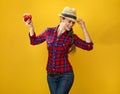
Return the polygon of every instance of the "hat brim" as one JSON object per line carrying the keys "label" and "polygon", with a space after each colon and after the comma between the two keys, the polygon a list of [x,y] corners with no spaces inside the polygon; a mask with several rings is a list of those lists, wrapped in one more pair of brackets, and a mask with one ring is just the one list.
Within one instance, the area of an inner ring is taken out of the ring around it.
{"label": "hat brim", "polygon": [[68,17],[64,16],[61,14],[58,15],[61,17],[63,17],[74,22],[76,22],[76,19],[75,19]]}

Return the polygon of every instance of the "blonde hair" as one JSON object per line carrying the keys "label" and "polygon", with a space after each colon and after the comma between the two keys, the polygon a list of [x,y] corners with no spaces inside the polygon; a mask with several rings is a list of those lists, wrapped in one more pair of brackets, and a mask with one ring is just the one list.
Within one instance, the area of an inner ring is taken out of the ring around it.
{"label": "blonde hair", "polygon": [[70,48],[69,49],[68,53],[73,52],[71,53],[76,52],[76,47],[74,43],[74,38],[73,33],[74,35],[72,28],[69,32],[71,39],[72,44]]}

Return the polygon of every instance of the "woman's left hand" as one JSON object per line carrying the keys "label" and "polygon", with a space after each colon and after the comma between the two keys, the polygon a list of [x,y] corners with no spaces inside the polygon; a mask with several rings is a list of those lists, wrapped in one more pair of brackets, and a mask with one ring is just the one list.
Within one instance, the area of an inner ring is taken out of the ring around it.
{"label": "woman's left hand", "polygon": [[81,27],[82,28],[86,27],[85,26],[85,22],[80,18],[79,19],[78,17],[77,22]]}

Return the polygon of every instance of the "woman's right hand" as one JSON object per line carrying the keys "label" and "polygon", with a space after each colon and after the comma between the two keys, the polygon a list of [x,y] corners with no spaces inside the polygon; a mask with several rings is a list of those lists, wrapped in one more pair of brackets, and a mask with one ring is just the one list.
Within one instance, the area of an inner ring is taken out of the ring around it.
{"label": "woman's right hand", "polygon": [[23,19],[26,25],[30,27],[33,27],[32,21],[32,17],[31,14],[26,13],[26,14],[23,15]]}
{"label": "woman's right hand", "polygon": [[33,28],[33,25],[32,20],[28,20],[24,23],[31,28]]}
{"label": "woman's right hand", "polygon": [[23,19],[26,25],[29,26],[30,30],[30,36],[34,35],[34,29],[32,21],[32,16],[29,14],[24,14],[23,17]]}

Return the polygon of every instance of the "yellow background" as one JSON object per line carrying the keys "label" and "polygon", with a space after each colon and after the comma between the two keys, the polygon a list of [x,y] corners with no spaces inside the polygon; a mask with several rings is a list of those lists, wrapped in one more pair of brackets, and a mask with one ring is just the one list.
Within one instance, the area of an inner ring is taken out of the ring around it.
{"label": "yellow background", "polygon": [[[74,7],[77,11],[77,16],[83,19],[86,23],[87,28],[89,32],[94,43],[94,50],[90,51],[85,51],[77,48],[77,52],[74,54],[70,54],[69,57],[74,69],[75,75],[75,79],[74,84],[69,94],[120,94],[120,0],[1,0],[0,3],[0,94],[49,94],[49,91],[46,78],[46,69],[47,55],[46,42],[40,45],[34,46],[29,45],[29,40],[28,33],[29,29],[24,23],[22,18],[24,13],[31,13],[32,15],[36,33],[39,34],[47,27],[57,26],[59,23],[59,19],[58,15],[62,10],[66,6]],[[79,37],[84,38],[82,31],[76,23],[73,30]]]}

